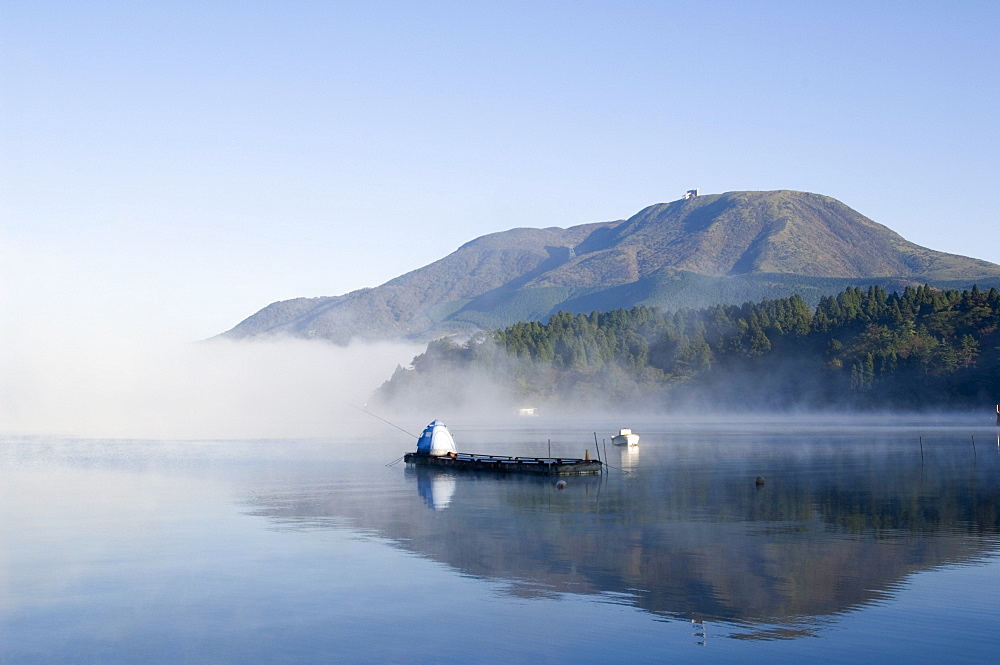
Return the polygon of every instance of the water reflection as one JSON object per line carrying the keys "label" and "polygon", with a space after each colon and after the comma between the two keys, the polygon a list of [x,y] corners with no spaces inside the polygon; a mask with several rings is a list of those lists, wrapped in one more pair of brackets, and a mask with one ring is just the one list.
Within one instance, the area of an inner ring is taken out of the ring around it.
{"label": "water reflection", "polygon": [[620,449],[620,469],[627,471],[633,471],[639,466],[640,450],[639,446],[626,446]]}
{"label": "water reflection", "polygon": [[[692,621],[694,640],[706,642],[705,622],[720,621],[746,625],[740,639],[791,639],[812,634],[829,618],[886,599],[911,573],[943,565],[973,561],[1000,549],[1000,453],[974,456],[968,441],[922,440],[923,456],[911,440],[866,441],[814,436],[804,442],[741,440],[713,446],[700,440],[658,445],[652,435],[644,440],[642,465],[636,449],[622,449],[622,470],[599,478],[570,478],[564,492],[549,478],[464,474],[421,468],[399,473],[403,491],[345,497],[343,490],[310,488],[253,497],[253,513],[273,520],[335,525],[344,523],[374,531],[415,553],[445,563],[466,575],[508,582],[507,593],[523,597],[551,597],[561,594],[593,594],[608,602],[627,604],[661,616]],[[753,481],[761,473],[768,479],[762,487]]]}
{"label": "water reflection", "polygon": [[457,481],[454,475],[445,473],[431,473],[429,469],[419,469],[417,475],[418,492],[427,506],[436,511],[441,511],[448,507],[454,494],[457,485]]}

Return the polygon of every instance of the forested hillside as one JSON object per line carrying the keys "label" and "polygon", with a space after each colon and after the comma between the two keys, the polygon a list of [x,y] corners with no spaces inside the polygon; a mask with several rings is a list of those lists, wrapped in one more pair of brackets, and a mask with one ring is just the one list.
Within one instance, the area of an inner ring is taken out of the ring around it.
{"label": "forested hillside", "polygon": [[813,310],[800,296],[735,306],[725,305],[666,314],[651,306],[585,315],[560,312],[545,322],[525,322],[478,335],[461,345],[444,338],[430,344],[425,353],[414,359],[412,369],[400,369],[376,394],[381,400],[414,405],[444,400],[456,404],[480,392],[483,385],[501,386],[500,394],[511,403],[544,403],[628,405],[650,407],[691,406],[783,409],[836,407],[928,409],[957,407],[990,408],[1000,397],[1000,291],[940,290],[924,286],[889,294],[879,287],[848,288],[835,296],[823,297]]}

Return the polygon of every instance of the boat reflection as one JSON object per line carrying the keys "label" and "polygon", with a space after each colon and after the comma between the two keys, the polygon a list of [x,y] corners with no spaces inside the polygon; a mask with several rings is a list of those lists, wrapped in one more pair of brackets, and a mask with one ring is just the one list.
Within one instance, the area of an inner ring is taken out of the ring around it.
{"label": "boat reflection", "polygon": [[633,471],[637,468],[639,464],[640,448],[637,446],[625,446],[620,448],[620,468],[625,471]]}

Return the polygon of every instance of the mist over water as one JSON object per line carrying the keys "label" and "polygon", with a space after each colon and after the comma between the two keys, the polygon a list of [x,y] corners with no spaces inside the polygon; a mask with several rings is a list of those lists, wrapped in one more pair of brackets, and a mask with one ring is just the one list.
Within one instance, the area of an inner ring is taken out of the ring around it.
{"label": "mist over water", "polygon": [[[853,408],[837,402],[819,406],[798,401],[792,389],[772,389],[776,384],[795,385],[795,373],[804,374],[806,370],[785,368],[763,376],[758,373],[727,374],[725,378],[733,385],[743,386],[748,398],[735,401],[724,396],[732,396],[731,386],[717,392],[712,386],[681,384],[665,390],[646,389],[627,375],[627,391],[619,380],[616,388],[606,384],[600,376],[563,393],[525,389],[524,377],[552,371],[543,364],[510,356],[509,364],[520,365],[518,372],[510,372],[502,366],[451,365],[443,361],[426,368],[398,373],[371,396],[369,407],[376,412],[401,421],[422,421],[436,418],[465,427],[538,423],[548,420],[578,429],[590,422],[620,422],[622,427],[642,423],[669,423],[671,427],[727,429],[739,432],[780,422],[781,429],[802,428],[811,431],[826,427],[838,430],[889,427],[994,427],[996,405],[990,400],[971,410],[967,407],[873,409]],[[533,417],[519,419],[517,413],[529,409]],[[418,356],[411,366],[422,364]]]}
{"label": "mist over water", "polygon": [[399,364],[408,364],[420,347],[403,343],[353,344],[345,348],[315,341],[288,339],[240,342],[215,339],[201,342],[188,342],[129,331],[108,332],[95,329],[19,329],[0,335],[5,352],[0,358],[0,432],[23,434],[57,434],[90,437],[211,438],[326,437],[340,430],[340,420],[362,416],[357,410]]}
{"label": "mist over water", "polygon": [[[436,374],[429,382],[419,377],[397,395],[374,394],[399,366],[408,367],[426,346],[413,343],[356,343],[343,347],[313,340],[279,338],[251,341],[213,340],[192,342],[125,328],[14,325],[8,320],[0,333],[0,433],[131,438],[289,438],[336,436],[349,424],[369,430],[396,431],[359,411],[361,406],[414,434],[436,417],[453,426],[473,428],[518,422],[524,425],[546,419],[578,427],[592,420],[619,422],[622,427],[666,418],[673,425],[743,428],[774,418],[769,412],[734,408],[719,400],[680,401],[672,400],[610,402],[597,391],[577,401],[519,397],[513,387],[483,369],[463,368]],[[928,424],[928,418],[946,425],[955,414],[933,416],[898,413],[847,414],[833,408],[826,412],[781,413],[784,428],[800,424],[812,429],[829,421],[834,427],[885,425]],[[960,414],[963,425],[990,427],[995,423],[992,403],[975,414]],[[517,418],[518,408],[535,408],[539,418]]]}

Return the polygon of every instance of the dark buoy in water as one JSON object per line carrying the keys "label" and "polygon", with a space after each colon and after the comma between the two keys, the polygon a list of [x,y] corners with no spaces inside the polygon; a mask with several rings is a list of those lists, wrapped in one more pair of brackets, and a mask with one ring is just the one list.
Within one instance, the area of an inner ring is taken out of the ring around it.
{"label": "dark buoy in water", "polygon": [[566,488],[567,484],[565,480],[559,480],[555,485],[558,490],[563,490]]}
{"label": "dark buoy in water", "polygon": [[763,486],[765,483],[765,478],[762,476],[757,476],[755,480],[755,485],[758,486]]}

